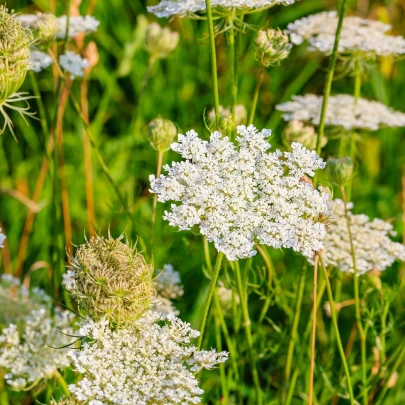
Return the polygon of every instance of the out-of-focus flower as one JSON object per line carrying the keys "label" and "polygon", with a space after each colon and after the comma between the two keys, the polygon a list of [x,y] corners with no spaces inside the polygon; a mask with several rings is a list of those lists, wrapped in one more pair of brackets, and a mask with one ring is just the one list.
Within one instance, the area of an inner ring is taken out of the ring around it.
{"label": "out-of-focus flower", "polygon": [[313,189],[311,184],[302,180],[304,176],[313,176],[316,170],[324,167],[324,163],[314,151],[310,151],[298,143],[292,143],[292,152],[267,152],[271,145],[265,139],[271,135],[269,130],[258,131],[254,126],[239,126],[237,130],[238,134],[238,148],[226,137],[217,132],[212,134],[209,142],[201,140],[195,131],[189,131],[185,136],[180,134],[178,143],[172,143],[172,150],[178,153],[186,160],[163,167],[169,174],[158,177],[150,176],[151,192],[157,193],[159,202],[176,201],[179,205],[171,204],[171,211],[165,211],[164,218],[182,231],[199,225],[200,232],[213,242],[217,250],[224,253],[230,261],[250,257],[256,254],[254,247],[256,242],[277,248],[288,247],[309,256],[323,248],[322,242],[325,232],[324,225],[317,220],[328,213],[328,196],[323,192]]}
{"label": "out-of-focus flower", "polygon": [[155,23],[151,23],[147,28],[146,33],[145,44],[146,42],[146,48],[152,57],[159,59],[166,58],[177,46],[179,39],[179,34],[170,30],[169,28],[165,27],[162,28],[159,24]]}
{"label": "out-of-focus flower", "polygon": [[149,123],[148,128],[148,137],[151,145],[156,151],[160,152],[164,152],[170,149],[170,146],[177,134],[177,128],[175,124],[171,121],[166,119],[161,118],[157,118]]}
{"label": "out-of-focus flower", "polygon": [[282,60],[287,58],[293,45],[289,43],[288,36],[280,30],[268,29],[266,30],[259,30],[255,39],[256,49],[256,59],[260,61],[263,65],[267,67],[281,62]]}
{"label": "out-of-focus flower", "polygon": [[59,62],[62,68],[67,72],[71,74],[71,78],[72,80],[78,77],[83,77],[84,73],[84,69],[86,69],[89,65],[87,59],[83,58],[78,54],[68,50],[65,54],[60,55]]}
{"label": "out-of-focus flower", "polygon": [[[345,94],[341,94],[329,97],[326,114],[325,125],[338,126],[342,127],[347,130],[354,129],[365,129],[375,131],[384,126],[391,127],[401,127],[405,126],[405,114],[401,112],[397,112],[378,102],[359,98],[356,103],[355,97]],[[319,126],[323,97],[311,94],[303,96],[294,96],[292,101],[287,102],[277,105],[276,109],[283,112],[283,118],[287,121],[295,120],[312,123]]]}
{"label": "out-of-focus flower", "polygon": [[6,237],[2,231],[1,227],[0,230],[0,248],[4,248],[4,245],[3,244],[6,238]]}
{"label": "out-of-focus flower", "polygon": [[[220,116],[218,122],[218,130],[222,131],[227,133],[235,130],[236,126],[243,125],[247,124],[247,113],[246,108],[240,104],[235,106],[235,120],[231,113],[231,107],[229,106],[225,108],[221,105],[219,107]],[[209,126],[213,127],[215,123],[215,110],[214,108],[210,110],[208,116],[209,122]]]}
{"label": "out-of-focus flower", "polygon": [[[283,133],[283,137],[287,145],[289,145],[293,142],[298,142],[304,145],[308,149],[315,150],[317,145],[317,134],[313,126],[306,125],[302,122],[295,120],[291,120],[288,124]],[[323,135],[321,142],[321,147],[325,146],[327,142],[327,138]]]}
{"label": "out-of-focus flower", "polygon": [[329,158],[326,165],[326,169],[328,174],[329,179],[338,187],[344,187],[350,180],[353,176],[354,165],[352,159],[349,157],[345,157],[339,159]]}
{"label": "out-of-focus flower", "polygon": [[52,58],[46,53],[40,51],[32,50],[30,54],[30,60],[28,69],[30,69],[37,73],[43,71],[41,70],[45,69],[51,65],[52,65]]}
{"label": "out-of-focus flower", "polygon": [[[91,33],[96,32],[100,22],[92,16],[88,15],[84,16],[70,16],[69,21],[69,32],[68,34],[69,38],[75,38],[78,34],[82,33],[87,34]],[[66,35],[67,16],[65,15],[58,18],[58,24],[57,39],[64,39]]]}

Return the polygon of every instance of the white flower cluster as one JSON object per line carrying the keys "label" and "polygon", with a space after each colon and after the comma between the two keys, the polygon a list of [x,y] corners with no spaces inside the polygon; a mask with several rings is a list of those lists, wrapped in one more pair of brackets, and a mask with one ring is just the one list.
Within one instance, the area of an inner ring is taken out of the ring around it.
{"label": "white flower cluster", "polygon": [[186,230],[198,225],[201,233],[214,243],[217,250],[224,253],[230,261],[255,255],[254,246],[256,242],[277,248],[287,247],[311,257],[313,252],[323,248],[322,239],[325,233],[324,225],[317,221],[319,217],[328,213],[329,194],[314,189],[304,176],[313,176],[318,168],[324,168],[325,164],[314,151],[310,151],[298,143],[292,143],[292,152],[267,152],[271,146],[266,139],[271,133],[270,129],[259,132],[252,124],[250,127],[237,126],[239,148],[218,132],[211,134],[210,142],[201,140],[195,131],[189,131],[186,136],[179,134],[179,142],[171,145],[172,150],[178,152],[186,161],[164,166],[169,175],[150,176],[151,192],[158,194],[158,202],[177,201],[179,205],[171,204],[171,211],[166,211],[164,217],[173,226]]}
{"label": "white flower cluster", "polygon": [[72,81],[76,77],[83,77],[84,73],[83,70],[89,66],[89,62],[86,58],[82,58],[80,55],[75,53],[71,51],[68,51],[64,54],[60,55],[59,62],[62,68],[66,71],[71,74]]}
{"label": "white flower cluster", "polygon": [[39,51],[35,50],[31,50],[30,55],[30,59],[28,69],[32,70],[37,73],[48,67],[52,64],[52,58],[46,53]]}
{"label": "white flower cluster", "polygon": [[[405,246],[400,243],[394,242],[390,239],[390,236],[395,236],[392,225],[382,220],[377,218],[370,221],[369,217],[363,214],[358,215],[352,214],[349,210],[349,218],[355,254],[357,274],[360,275],[374,269],[377,269],[382,271],[393,264],[395,260],[405,261]],[[325,249],[324,253],[325,263],[334,266],[344,272],[354,272],[346,218],[345,217],[344,202],[338,199],[332,201],[333,219],[328,227],[328,231],[324,241]],[[353,209],[353,203],[348,203],[348,210]]]}
{"label": "white flower cluster", "polygon": [[199,333],[173,315],[168,315],[165,321],[161,321],[161,315],[149,310],[143,317],[130,327],[113,331],[109,329],[107,321],[100,321],[96,323],[89,321],[80,328],[80,336],[88,336],[88,341],[84,342],[80,351],[71,351],[70,355],[77,371],[84,376],[78,383],[69,386],[70,391],[76,399],[92,405],[115,404],[123,405],[160,404],[200,404],[203,391],[199,386],[195,373],[204,368],[208,370],[227,360],[228,352],[200,351],[190,343],[192,339],[198,337]]}
{"label": "white flower cluster", "polygon": [[[69,21],[69,38],[75,38],[78,34],[82,33],[87,34],[94,32],[96,32],[100,22],[90,15],[84,16],[70,16]],[[58,27],[57,38],[61,39],[65,38],[66,32],[67,16],[65,15],[58,18]]]}
{"label": "white flower cluster", "polygon": [[[339,42],[339,53],[344,54],[351,54],[357,52],[373,57],[374,56],[401,55],[405,54],[405,38],[398,36],[393,36],[387,35],[387,31],[391,31],[391,26],[378,21],[369,20],[356,17],[346,17],[343,22],[340,41]],[[333,49],[338,20],[337,12],[323,12],[300,19],[288,25],[286,33],[290,34],[291,43],[298,45],[305,41],[309,42],[311,49],[326,53],[330,53]]]}
{"label": "white flower cluster", "polygon": [[[149,12],[154,13],[157,17],[162,18],[176,16],[184,17],[185,16],[191,16],[195,13],[206,11],[206,5],[205,0],[163,0],[158,4],[147,8]],[[226,10],[233,9],[250,10],[254,9],[258,11],[262,9],[268,8],[278,4],[287,5],[293,4],[295,0],[211,0],[211,7],[214,9]]]}
{"label": "white flower cluster", "polygon": [[184,294],[183,286],[182,286],[179,272],[175,271],[172,265],[168,264],[164,266],[163,270],[156,270],[155,287],[157,292],[156,303],[153,308],[156,312],[164,314],[171,314],[178,315],[179,311],[174,307],[171,300],[180,298]]}
{"label": "white flower cluster", "polygon": [[73,333],[72,323],[73,315],[56,307],[54,319],[50,317],[50,298],[42,290],[36,289],[30,291],[20,284],[19,280],[9,275],[2,275],[0,290],[0,297],[1,309],[0,318],[3,324],[13,318],[13,322],[6,324],[0,335],[0,368],[5,374],[5,381],[15,390],[24,390],[28,385],[32,385],[44,378],[51,378],[58,369],[69,367],[70,361],[66,349],[54,349],[68,344],[73,340],[65,335]]}
{"label": "white flower cluster", "polygon": [[6,237],[2,231],[1,227],[0,230],[0,248],[3,248],[4,246],[3,244],[6,238]]}
{"label": "white flower cluster", "polygon": [[[348,130],[353,129],[363,129],[375,131],[383,126],[392,127],[405,127],[405,114],[401,112],[395,111],[381,103],[359,98],[355,104],[355,99],[352,95],[341,94],[329,97],[325,121],[326,125],[339,126],[343,127]],[[276,109],[283,112],[283,118],[287,121],[295,120],[309,122],[315,125],[319,125],[320,120],[323,97],[312,94],[308,94],[303,96],[294,96],[292,101],[286,102],[276,106]]]}

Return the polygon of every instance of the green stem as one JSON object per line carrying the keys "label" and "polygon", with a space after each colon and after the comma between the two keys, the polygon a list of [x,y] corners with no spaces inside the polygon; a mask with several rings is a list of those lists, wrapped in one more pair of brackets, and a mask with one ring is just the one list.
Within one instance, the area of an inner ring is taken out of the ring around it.
{"label": "green stem", "polygon": [[[221,404],[224,403],[222,404],[228,405],[229,401],[229,392],[227,384],[226,376],[225,371],[225,366],[222,362],[219,366],[222,393]],[[222,344],[221,333],[219,317],[217,313],[216,312],[215,317],[216,343],[217,349],[218,351],[222,351]]]}
{"label": "green stem", "polygon": [[[151,255],[153,255],[154,249],[155,226],[156,218],[157,200],[158,196],[159,195],[155,194],[154,193],[153,200],[152,214],[151,223],[151,233],[150,237]],[[163,159],[163,156],[164,152],[159,151],[158,154],[157,166],[156,177],[157,179],[160,175],[162,170]]]}
{"label": "green stem", "polygon": [[230,111],[232,115],[232,118],[234,125],[236,120],[235,114],[237,101],[237,85],[236,68],[235,45],[235,32],[232,21],[232,17],[231,16],[229,21],[230,27],[228,31],[229,56],[231,84],[231,100]]}
{"label": "green stem", "polygon": [[332,319],[337,343],[339,352],[345,373],[349,392],[350,402],[351,405],[354,405],[355,403],[350,373],[341,339],[338,325],[337,320],[335,304],[329,279],[328,273],[325,266],[322,255],[320,253],[319,256],[320,262],[326,284]]}
{"label": "green stem", "polygon": [[253,124],[254,119],[256,111],[258,99],[262,82],[264,74],[264,65],[262,64],[258,79],[256,85],[254,93],[253,98],[248,124],[249,125]]}
{"label": "green stem", "polygon": [[205,0],[208,24],[209,38],[210,43],[211,63],[211,69],[213,89],[214,101],[214,105],[216,120],[216,127],[218,127],[218,121],[220,116],[219,101],[218,83],[217,72],[216,52],[215,43],[215,37],[211,6],[210,0]]}
{"label": "green stem", "polygon": [[363,405],[368,405],[367,373],[366,354],[366,334],[361,321],[361,315],[359,291],[359,282],[357,272],[356,258],[351,229],[350,222],[349,212],[347,206],[347,199],[344,187],[342,187],[341,190],[342,196],[345,206],[345,217],[349,239],[351,255],[352,259],[353,267],[353,278],[354,290],[355,306],[356,320],[361,342],[361,357],[362,379],[362,389]]}
{"label": "green stem", "polygon": [[217,281],[221,266],[221,264],[224,254],[218,251],[215,267],[212,275],[209,292],[205,302],[199,330],[200,330],[200,337],[199,335],[197,346],[199,350],[201,349],[203,340],[206,323],[210,306],[212,299],[216,286]]}
{"label": "green stem", "polygon": [[256,393],[256,405],[263,405],[262,392],[258,372],[257,370],[256,357],[253,346],[253,341],[251,329],[251,323],[249,314],[247,300],[247,296],[243,284],[239,264],[236,260],[235,265],[236,279],[242,313],[243,320],[243,324],[245,331],[251,365],[252,375],[255,387]]}
{"label": "green stem", "polygon": [[339,13],[339,17],[338,24],[335,36],[334,46],[329,65],[326,82],[325,84],[321,114],[319,127],[317,141],[317,145],[316,149],[319,156],[321,153],[321,141],[324,135],[325,123],[328,102],[331,90],[334,73],[336,65],[338,50],[343,21],[347,6],[347,0],[342,0]]}
{"label": "green stem", "polygon": [[65,395],[65,396],[69,397],[70,396],[70,392],[69,391],[68,386],[65,380],[58,370],[56,370],[54,375],[55,377],[58,381]]}

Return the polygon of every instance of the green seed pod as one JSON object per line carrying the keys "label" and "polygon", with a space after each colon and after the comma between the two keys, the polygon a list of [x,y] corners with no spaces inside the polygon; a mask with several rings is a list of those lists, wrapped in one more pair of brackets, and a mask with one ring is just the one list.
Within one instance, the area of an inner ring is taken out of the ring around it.
{"label": "green seed pod", "polygon": [[123,235],[116,240],[109,235],[108,239],[97,236],[79,247],[72,261],[72,271],[68,272],[69,282],[68,289],[76,299],[81,309],[94,320],[105,318],[115,327],[124,327],[140,318],[149,307],[156,294],[153,281],[153,265],[146,264],[144,257],[136,252],[135,248],[121,242]]}
{"label": "green seed pod", "polygon": [[158,23],[153,23],[148,26],[146,33],[146,48],[153,58],[164,58],[176,48],[179,40],[179,34],[170,30],[169,28],[162,28]]}
{"label": "green seed pod", "polygon": [[166,119],[161,118],[157,118],[149,123],[148,128],[148,136],[150,143],[153,148],[159,152],[164,152],[170,149],[170,146],[177,134],[177,128],[175,124],[171,121]]}
{"label": "green seed pod", "polygon": [[21,23],[14,18],[13,14],[9,13],[7,8],[0,6],[0,105],[4,103],[8,98],[18,91],[24,81],[29,63],[30,53],[30,45],[32,41],[32,37],[29,31],[21,25]]}
{"label": "green seed pod", "polygon": [[[314,127],[305,125],[301,121],[293,120],[288,123],[288,124],[283,133],[283,138],[286,144],[287,145],[291,145],[292,142],[298,142],[304,145],[307,149],[312,150],[316,150],[317,139],[317,135],[315,131]],[[321,142],[321,147],[325,146],[327,142],[327,138],[323,135]]]}
{"label": "green seed pod", "polygon": [[267,29],[267,30],[259,30],[255,39],[256,49],[256,59],[262,63],[266,67],[278,63],[282,60],[288,57],[292,46],[289,42],[288,36],[280,30]]}
{"label": "green seed pod", "polygon": [[349,157],[345,157],[340,159],[329,158],[326,165],[327,172],[330,180],[334,184],[339,187],[344,187],[349,181],[352,177],[354,168],[352,159]]}

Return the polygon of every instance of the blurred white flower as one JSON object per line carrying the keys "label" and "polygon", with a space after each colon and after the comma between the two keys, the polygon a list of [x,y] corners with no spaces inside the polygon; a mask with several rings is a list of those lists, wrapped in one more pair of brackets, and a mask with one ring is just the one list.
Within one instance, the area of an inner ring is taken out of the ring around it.
{"label": "blurred white flower", "polygon": [[[405,54],[405,38],[398,36],[391,36],[386,33],[391,30],[391,26],[378,21],[364,19],[357,17],[346,17],[343,22],[339,46],[339,53],[344,54],[360,53],[365,57],[383,56],[392,55],[401,55]],[[326,53],[331,53],[333,49],[338,20],[337,12],[323,12],[300,19],[288,25],[286,33],[290,34],[290,39],[292,43],[298,45],[307,40],[310,45],[310,49]]]}
{"label": "blurred white flower", "polygon": [[71,74],[72,81],[76,77],[83,77],[84,73],[83,70],[89,66],[87,59],[83,58],[78,54],[68,50],[65,54],[60,55],[59,62],[62,68],[66,71]]}
{"label": "blurred white flower", "polygon": [[52,58],[46,53],[40,51],[32,50],[31,49],[30,55],[30,59],[28,69],[30,69],[34,71],[35,72],[40,72],[44,69],[48,67],[52,64]]}
{"label": "blurred white flower", "polygon": [[108,328],[108,322],[102,321],[95,323],[90,321],[81,328],[80,335],[89,337],[89,341],[84,342],[80,351],[71,351],[70,355],[77,370],[83,377],[78,383],[69,386],[70,393],[79,400],[92,404],[116,404],[122,405],[145,404],[200,404],[203,391],[199,386],[195,373],[203,368],[211,369],[216,365],[227,360],[228,352],[200,351],[190,343],[193,339],[199,336],[199,332],[191,329],[189,324],[185,323],[171,314],[163,322],[159,313],[149,311],[132,326],[114,331]]}
{"label": "blurred white flower", "polygon": [[171,144],[172,150],[179,153],[186,160],[182,162],[173,162],[171,168],[168,164],[163,168],[169,173],[156,179],[154,175],[150,175],[151,193],[158,193],[158,202],[177,201],[179,205],[171,204],[171,211],[165,211],[164,218],[181,230],[191,229],[195,225],[199,226],[200,232],[213,242],[217,250],[224,253],[230,261],[255,255],[254,246],[256,242],[277,248],[286,247],[291,248],[308,256],[323,248],[322,241],[325,231],[324,225],[318,221],[319,217],[328,214],[328,197],[324,192],[313,189],[311,183],[304,180],[304,176],[313,176],[318,168],[324,168],[325,164],[314,151],[310,151],[298,143],[292,143],[292,152],[267,152],[271,146],[266,140],[272,131],[266,130],[259,131],[252,125],[247,128],[243,126],[237,126],[239,149],[226,137],[217,132],[211,134],[210,142],[201,140],[195,131],[189,131],[186,136],[179,134],[179,142]]}
{"label": "blurred white flower", "polygon": [[[147,8],[149,12],[153,13],[159,18],[175,16],[193,16],[193,14],[206,11],[206,5],[205,0],[163,0],[158,4]],[[294,3],[294,0],[211,0],[211,7],[220,11],[228,10],[232,9],[249,10],[255,9],[257,11],[271,7],[278,4],[285,5],[289,5]]]}
{"label": "blurred white flower", "polygon": [[0,227],[0,248],[3,248],[4,246],[3,244],[6,238],[6,236],[2,233],[2,229]]}
{"label": "blurred white flower", "polygon": [[[73,38],[81,33],[88,34],[94,32],[96,32],[100,22],[92,16],[87,15],[85,16],[70,16],[69,21],[69,38]],[[58,27],[57,38],[61,39],[65,38],[66,32],[67,16],[65,15],[58,18]]]}
{"label": "blurred white flower", "polygon": [[147,28],[145,42],[147,51],[155,58],[166,58],[177,46],[179,39],[179,33],[172,31],[167,27],[162,27],[156,23],[151,23]]}
{"label": "blurred white flower", "polygon": [[[342,94],[329,97],[326,115],[326,125],[339,126],[343,127],[348,130],[353,129],[365,129],[375,131],[383,126],[392,127],[401,127],[405,126],[405,114],[394,110],[378,102],[359,98],[356,104],[354,96]],[[292,101],[287,102],[277,105],[276,109],[283,112],[283,118],[287,121],[295,120],[312,123],[319,126],[323,97],[311,94],[301,96],[293,96]]]}
{"label": "blurred white flower", "polygon": [[[369,217],[363,214],[357,215],[353,214],[349,211],[350,224],[355,254],[357,272],[358,276],[374,269],[382,271],[393,264],[395,260],[405,261],[405,247],[402,243],[393,242],[389,236],[395,236],[392,225],[380,219],[374,219],[370,221]],[[337,199],[332,201],[332,208],[333,212],[331,222],[324,240],[325,249],[323,254],[326,264],[334,266],[344,272],[354,272],[347,223],[344,210],[344,201]],[[353,204],[348,202],[348,209],[353,209]]]}

